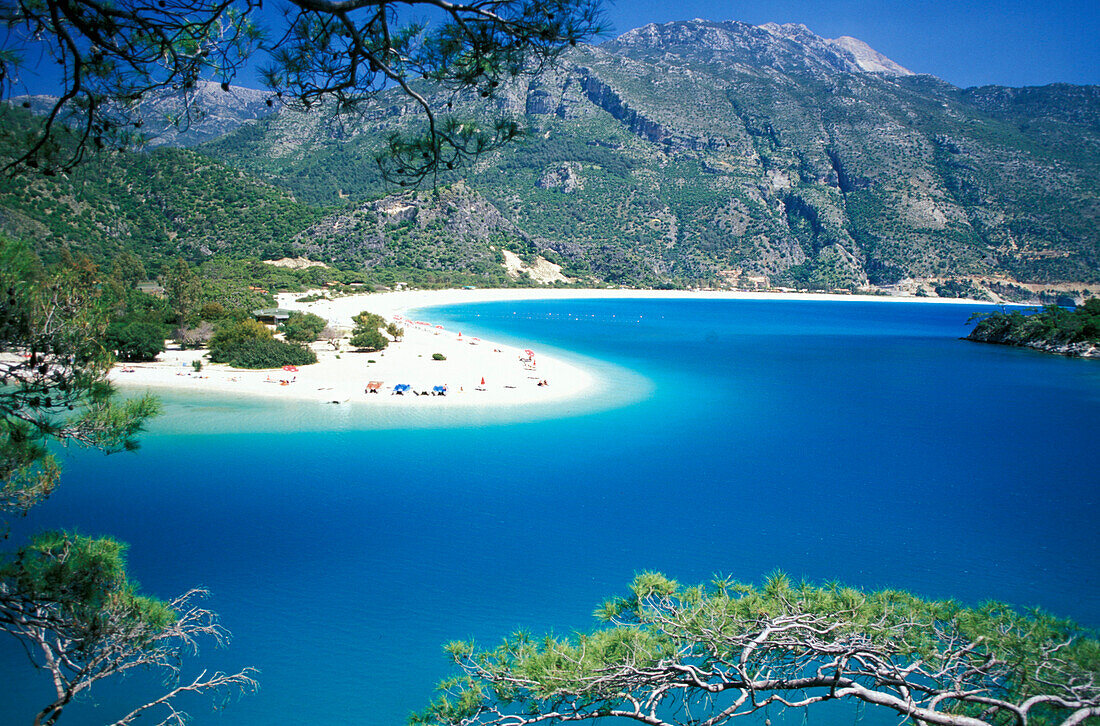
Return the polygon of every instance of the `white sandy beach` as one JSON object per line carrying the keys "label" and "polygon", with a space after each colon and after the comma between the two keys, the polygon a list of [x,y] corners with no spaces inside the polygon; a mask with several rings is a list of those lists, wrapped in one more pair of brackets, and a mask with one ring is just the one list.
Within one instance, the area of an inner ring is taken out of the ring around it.
{"label": "white sandy beach", "polygon": [[[306,293],[279,294],[279,307],[313,312],[339,327],[351,329],[352,317],[364,309],[399,323],[405,330],[404,337],[377,354],[353,352],[344,344],[338,352],[326,343],[313,343],[319,362],[296,370],[243,370],[212,364],[202,358],[206,351],[170,349],[151,362],[115,366],[110,380],[129,388],[163,388],[313,401],[398,406],[531,406],[577,398],[593,392],[599,383],[593,372],[559,358],[542,354],[534,341],[529,348],[518,348],[459,335],[461,331],[435,327],[429,311],[418,314],[428,325],[417,325],[408,320],[409,312],[433,306],[492,301],[578,299],[751,299],[953,303],[974,304],[974,301],[933,298],[895,298],[849,295],[627,290],[535,289],[479,289],[467,290],[409,291],[357,295],[306,303],[295,302]],[[447,386],[447,396],[415,395],[441,385]],[[403,395],[392,395],[395,384],[409,383],[411,390]],[[365,392],[369,381],[382,381],[379,393]],[[534,350],[534,366],[521,360],[528,357],[524,350]],[[194,360],[204,360],[201,373],[191,367]],[[447,360],[433,361],[432,354],[441,352]]]}

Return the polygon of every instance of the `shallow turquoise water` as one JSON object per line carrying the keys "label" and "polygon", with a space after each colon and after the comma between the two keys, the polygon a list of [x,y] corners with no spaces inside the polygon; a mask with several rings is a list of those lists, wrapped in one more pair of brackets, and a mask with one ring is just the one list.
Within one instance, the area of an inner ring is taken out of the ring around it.
{"label": "shallow turquoise water", "polygon": [[[655,568],[688,583],[722,573],[758,580],[775,567],[816,580],[837,579],[865,587],[891,586],[972,602],[992,598],[1041,607],[1100,627],[1097,471],[1100,461],[1100,364],[960,341],[970,308],[890,303],[763,301],[571,301],[481,304],[432,310],[428,319],[484,337],[566,349],[603,362],[607,394],[560,408],[553,418],[526,422],[485,416],[435,427],[421,417],[379,421],[370,414],[338,415],[329,408],[264,403],[172,402],[137,455],[68,454],[63,489],[20,527],[75,526],[88,533],[110,533],[132,543],[131,568],[149,591],[167,596],[201,583],[214,591],[210,604],[236,636],[230,649],[203,653],[202,665],[261,668],[262,691],[213,714],[202,700],[188,704],[197,724],[394,724],[425,703],[447,668],[438,646],[451,638],[476,637],[487,644],[516,628],[565,631],[586,627],[597,602],[624,589],[635,571]],[[1,643],[0,722],[22,722],[42,701],[45,683],[30,680],[12,643]],[[131,702],[140,682],[104,689],[64,717],[63,724],[99,724]]]}

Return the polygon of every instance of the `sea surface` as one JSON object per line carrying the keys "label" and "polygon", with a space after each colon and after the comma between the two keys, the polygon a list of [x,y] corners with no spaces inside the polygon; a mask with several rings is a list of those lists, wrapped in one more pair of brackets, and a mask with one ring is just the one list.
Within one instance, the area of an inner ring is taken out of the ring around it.
{"label": "sea surface", "polygon": [[[797,579],[836,580],[866,588],[895,587],[972,604],[994,598],[1100,625],[1100,363],[962,341],[973,307],[889,302],[572,300],[488,303],[424,310],[417,316],[473,335],[572,356],[595,369],[602,382],[592,396],[547,410],[431,415],[256,400],[171,397],[135,455],[66,450],[64,483],[56,495],[15,527],[12,543],[36,529],[61,526],[129,541],[131,570],[147,591],[165,598],[201,584],[234,638],[229,649],[205,650],[184,669],[259,667],[262,689],[213,713],[207,698],[184,703],[198,725],[399,724],[429,700],[436,682],[451,672],[440,648],[448,640],[472,637],[489,646],[515,629],[567,633],[592,626],[591,611],[606,597],[623,593],[636,572],[655,569],[688,584],[723,574],[757,583],[778,567]],[[27,668],[22,651],[9,639],[0,641],[0,723],[26,723],[49,698],[48,678]],[[98,689],[66,712],[60,723],[80,726],[114,721],[151,685],[141,677]]]}

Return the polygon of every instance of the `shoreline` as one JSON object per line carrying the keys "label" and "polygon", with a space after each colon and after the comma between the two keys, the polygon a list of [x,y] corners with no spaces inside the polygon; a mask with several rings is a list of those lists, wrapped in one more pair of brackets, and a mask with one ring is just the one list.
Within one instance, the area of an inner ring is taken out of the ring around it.
{"label": "shoreline", "polygon": [[[430,323],[430,311],[416,314],[423,326],[408,319],[409,313],[430,307],[470,303],[533,300],[608,299],[740,299],[767,300],[916,302],[942,304],[983,304],[972,300],[798,293],[772,293],[578,289],[494,288],[466,290],[420,290],[362,294],[299,304],[295,299],[308,293],[279,293],[278,307],[313,312],[338,327],[351,328],[353,316],[366,309],[406,328],[404,337],[378,353],[364,353],[334,349],[326,343],[311,344],[319,361],[294,371],[237,369],[204,361],[201,372],[193,370],[192,361],[201,360],[206,351],[171,348],[153,362],[116,365],[108,377],[121,387],[252,396],[296,401],[410,409],[529,407],[591,399],[604,382],[590,366],[541,353],[537,344],[533,344],[533,364],[523,361],[529,349],[469,337]],[[412,389],[403,395],[393,395],[394,386],[401,383],[408,383]],[[365,392],[369,381],[383,382],[379,393]],[[447,386],[446,396],[431,395],[434,386]],[[435,353],[441,353],[447,360],[432,360]]]}
{"label": "shoreline", "polygon": [[912,297],[849,294],[671,290],[546,288],[486,288],[475,289],[414,290],[363,294],[322,300],[311,303],[297,303],[294,299],[309,293],[280,293],[276,296],[280,307],[313,312],[327,318],[320,310],[330,310],[347,318],[340,323],[350,325],[350,315],[357,313],[358,309],[347,316],[346,311],[350,307],[341,303],[351,300],[369,300],[373,306],[372,311],[387,317],[405,314],[409,311],[425,307],[470,303],[534,300],[617,299],[760,300],[781,301],[785,300],[839,302],[845,301],[961,305],[996,305],[996,303],[960,298]]}

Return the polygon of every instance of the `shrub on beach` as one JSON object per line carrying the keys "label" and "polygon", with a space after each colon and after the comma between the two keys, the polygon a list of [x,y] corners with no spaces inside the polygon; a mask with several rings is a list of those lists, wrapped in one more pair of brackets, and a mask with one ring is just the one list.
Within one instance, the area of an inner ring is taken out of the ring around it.
{"label": "shrub on beach", "polygon": [[229,321],[218,325],[210,341],[211,360],[215,362],[229,362],[226,353],[243,342],[254,339],[272,339],[272,332],[260,322],[250,319],[236,321]]}
{"label": "shrub on beach", "polygon": [[387,347],[389,341],[377,328],[371,329],[357,330],[351,338],[350,343],[353,347],[370,352],[379,351]]}
{"label": "shrub on beach", "polygon": [[317,340],[326,327],[326,321],[318,315],[306,312],[295,312],[290,314],[288,319],[281,328],[287,341],[302,343],[310,343]]}
{"label": "shrub on beach", "polygon": [[150,361],[155,359],[157,355],[165,349],[165,326],[153,321],[140,321],[111,323],[106,334],[106,343],[116,354],[120,361]]}
{"label": "shrub on beach", "polygon": [[353,318],[355,325],[350,343],[353,347],[370,352],[380,351],[387,347],[389,339],[379,330],[387,325],[383,317],[364,310]]}
{"label": "shrub on beach", "polygon": [[299,345],[275,340],[267,327],[254,320],[242,320],[233,322],[228,322],[218,327],[210,341],[210,360],[216,363],[227,363],[234,367],[255,369],[276,368],[286,365],[308,365],[316,362],[316,355],[310,350]]}
{"label": "shrub on beach", "polygon": [[227,352],[229,364],[234,367],[252,369],[277,368],[287,365],[309,365],[317,362],[316,355],[310,350],[301,346],[269,338],[254,338],[242,342]]}
{"label": "shrub on beach", "polygon": [[446,356],[444,354],[440,353],[433,353],[432,355],[432,359],[438,361],[442,361],[446,360]]}

